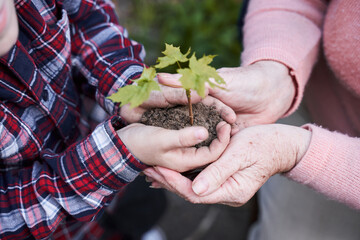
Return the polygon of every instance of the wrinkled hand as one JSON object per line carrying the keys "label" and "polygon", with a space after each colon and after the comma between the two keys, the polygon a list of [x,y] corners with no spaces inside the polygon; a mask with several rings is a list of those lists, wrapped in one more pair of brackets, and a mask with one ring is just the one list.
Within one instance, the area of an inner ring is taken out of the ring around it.
{"label": "wrinkled hand", "polygon": [[147,165],[160,166],[175,170],[181,172],[196,168],[209,163],[219,158],[222,153],[228,144],[230,139],[230,125],[224,122],[220,122],[217,126],[217,134],[218,138],[212,141],[211,145],[208,147],[195,148],[191,147],[207,139],[208,133],[204,127],[189,127],[179,130],[172,130],[135,123],[127,126],[117,131],[118,135],[133,155]]}
{"label": "wrinkled hand", "polygon": [[[243,128],[255,125],[273,123],[285,114],[290,107],[295,95],[295,87],[287,67],[280,63],[272,61],[260,61],[246,67],[228,68],[224,68],[218,69],[218,73],[226,81],[226,90],[216,89],[209,89],[209,94],[233,109],[237,115],[236,124],[233,125],[233,134]],[[158,78],[160,83],[179,85],[178,81],[179,74],[159,74]]]}
{"label": "wrinkled hand", "polygon": [[[161,91],[152,91],[148,100],[143,103],[143,104],[136,108],[132,109],[127,105],[123,106],[120,110],[120,115],[129,123],[133,123],[138,122],[145,111],[151,108],[164,108],[173,106],[178,105],[186,105],[188,100],[187,99],[185,90],[181,88],[177,87],[170,87],[161,85]],[[201,102],[207,105],[211,105],[215,107],[225,121],[231,124],[235,123],[236,117],[235,112],[229,107],[220,101],[210,96],[207,96],[203,99],[193,91],[191,93],[191,99],[192,103],[196,103]],[[208,89],[205,94],[208,95]]]}
{"label": "wrinkled hand", "polygon": [[146,169],[144,172],[153,182],[153,187],[163,187],[194,203],[220,203],[232,206],[240,206],[246,203],[271,176],[277,173],[289,171],[298,163],[305,153],[308,147],[311,136],[310,132],[302,128],[285,125],[274,124],[249,127],[242,130],[237,133],[232,137],[229,145],[220,158],[205,168],[192,182],[178,173],[165,168],[158,167]]}

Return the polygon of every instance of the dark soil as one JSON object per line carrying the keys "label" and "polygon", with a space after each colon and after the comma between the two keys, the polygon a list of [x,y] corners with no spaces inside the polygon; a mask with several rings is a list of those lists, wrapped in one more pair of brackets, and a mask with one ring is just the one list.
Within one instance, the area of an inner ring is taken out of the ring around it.
{"label": "dark soil", "polygon": [[[166,128],[167,129],[179,130],[185,127],[191,126],[189,120],[189,114],[187,106],[176,106],[169,108],[159,108],[151,109],[144,113],[140,121],[142,123],[148,125]],[[208,139],[201,143],[195,146],[198,147],[205,146],[209,146],[212,141],[217,138],[216,130],[216,126],[222,119],[220,115],[216,110],[214,106],[208,106],[201,103],[196,103],[198,104],[193,104],[194,126],[201,126],[205,127],[209,131],[209,135]]]}

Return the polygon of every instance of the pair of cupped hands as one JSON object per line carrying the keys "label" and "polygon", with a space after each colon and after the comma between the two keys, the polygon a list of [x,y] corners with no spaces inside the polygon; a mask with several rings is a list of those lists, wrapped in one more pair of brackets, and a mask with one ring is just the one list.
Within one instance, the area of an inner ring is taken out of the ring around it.
{"label": "pair of cupped hands", "polygon": [[[170,130],[147,126],[137,123],[147,108],[172,106],[178,104],[186,104],[187,100],[183,89],[173,88],[163,86],[162,92],[153,92],[148,100],[138,108],[132,109],[125,106],[121,108],[120,115],[131,124],[117,132],[119,136],[135,157],[152,167],[145,169],[144,173],[154,188],[164,188],[173,192],[193,203],[219,203],[234,206],[240,206],[247,202],[270,177],[277,173],[289,171],[299,162],[307,150],[311,136],[310,132],[302,128],[287,125],[273,124],[289,110],[295,96],[295,87],[288,68],[283,64],[273,61],[260,61],[245,67],[217,69],[219,74],[226,81],[226,90],[216,89],[207,89],[207,96],[203,99],[194,93],[191,101],[215,106],[224,120],[217,127],[217,137],[209,147],[194,148],[194,145],[204,140],[209,136],[205,128],[197,126],[190,127],[179,130]],[[179,76],[175,74],[158,74],[158,80],[165,85],[179,85],[178,80]],[[180,173],[203,166],[206,166],[192,182]]]}

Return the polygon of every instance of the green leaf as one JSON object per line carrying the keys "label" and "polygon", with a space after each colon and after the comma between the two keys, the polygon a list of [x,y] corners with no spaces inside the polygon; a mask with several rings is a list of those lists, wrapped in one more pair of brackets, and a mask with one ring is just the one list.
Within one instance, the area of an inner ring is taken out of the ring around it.
{"label": "green leaf", "polygon": [[185,62],[189,61],[188,56],[190,52],[190,47],[187,52],[188,53],[183,54],[181,53],[180,48],[181,47],[174,47],[173,45],[165,44],[165,51],[161,52],[166,56],[162,57],[159,57],[157,61],[158,63],[159,64],[155,65],[155,68],[164,68],[171,65],[176,63],[177,62]]}
{"label": "green leaf", "polygon": [[207,65],[211,63],[212,62],[214,57],[216,57],[216,55],[204,55],[203,57],[198,60],[200,62]]}
{"label": "green leaf", "polygon": [[[190,59],[189,68],[193,70],[196,74],[198,74],[207,78],[206,82],[208,82],[211,86],[218,87],[223,88],[217,84],[225,84],[225,81],[218,74],[215,68],[212,67],[208,65],[212,60],[214,56],[204,56],[198,60],[197,60],[195,56],[193,55]],[[213,80],[217,83],[212,82]]]}
{"label": "green leaf", "polygon": [[156,72],[155,68],[151,67],[147,68],[145,66],[141,75],[138,79],[134,79],[133,82],[135,82],[140,86],[144,83],[154,81],[154,79],[156,76]]}
{"label": "green leaf", "polygon": [[205,97],[205,84],[207,81],[211,88],[215,87],[224,88],[219,84],[225,84],[225,81],[220,77],[216,71],[216,69],[207,64],[211,63],[214,56],[204,56],[198,60],[194,53],[189,60],[189,68],[183,69],[178,69],[178,73],[182,75],[179,80],[181,83],[184,89],[191,89],[196,90],[200,97]]}
{"label": "green leaf", "polygon": [[178,69],[178,71],[177,72],[182,75],[179,80],[181,83],[183,88],[186,89],[195,89],[196,83],[197,79],[196,81],[197,76],[191,69],[185,68],[187,69]]}
{"label": "green leaf", "polygon": [[130,103],[130,107],[132,108],[136,107],[140,105],[149,98],[151,91],[156,90],[160,91],[160,88],[157,82],[153,81],[156,75],[156,72],[154,68],[150,67],[151,68],[144,68],[142,75],[137,79],[132,81],[136,84],[126,86],[121,88],[115,93],[107,98],[115,102],[120,102],[122,106]]}

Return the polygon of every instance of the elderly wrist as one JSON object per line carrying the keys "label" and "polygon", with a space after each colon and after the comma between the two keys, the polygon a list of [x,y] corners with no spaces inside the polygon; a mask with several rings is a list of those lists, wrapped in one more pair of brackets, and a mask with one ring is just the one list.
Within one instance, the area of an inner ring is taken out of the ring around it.
{"label": "elderly wrist", "polygon": [[305,155],[310,144],[311,136],[311,132],[305,129],[298,127],[292,127],[293,131],[288,132],[291,134],[291,138],[290,143],[291,141],[291,147],[293,156],[290,158],[291,160],[287,166],[286,170],[284,171],[289,171],[293,168],[302,160]]}
{"label": "elderly wrist", "polygon": [[310,143],[311,137],[311,132],[305,129],[299,127],[279,124],[276,128],[277,133],[276,133],[278,141],[276,146],[277,158],[274,158],[279,161],[277,164],[278,167],[277,172],[285,172],[289,171],[297,165],[305,155]]}
{"label": "elderly wrist", "polygon": [[302,160],[306,153],[309,147],[311,139],[312,134],[309,130],[302,128],[299,127],[298,129],[299,133],[301,136],[299,137],[298,146],[297,156],[295,165],[296,165]]}

